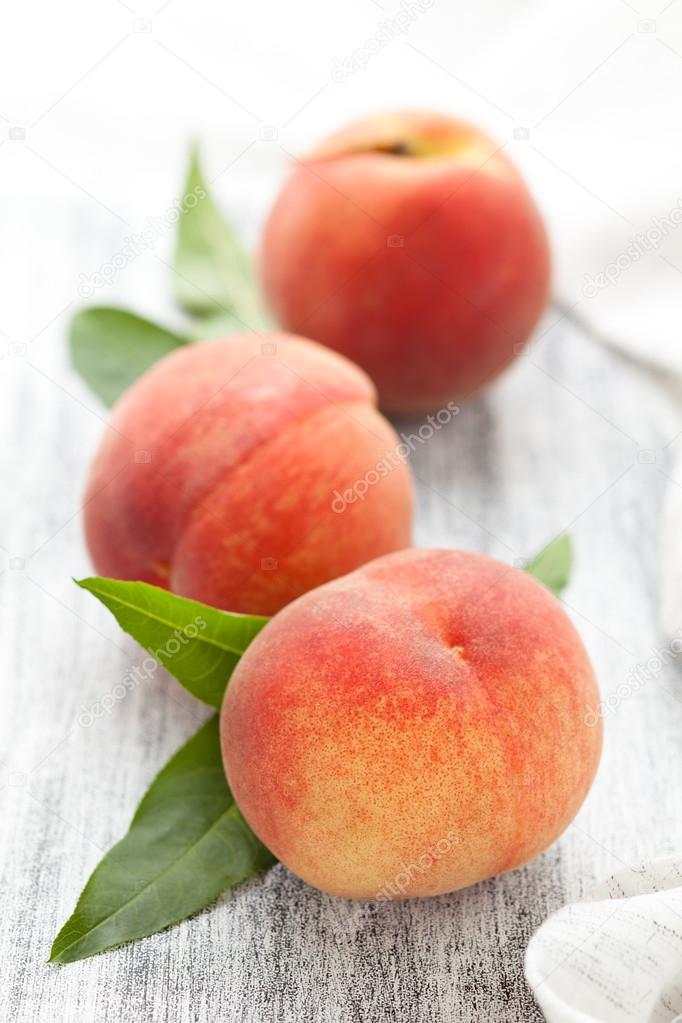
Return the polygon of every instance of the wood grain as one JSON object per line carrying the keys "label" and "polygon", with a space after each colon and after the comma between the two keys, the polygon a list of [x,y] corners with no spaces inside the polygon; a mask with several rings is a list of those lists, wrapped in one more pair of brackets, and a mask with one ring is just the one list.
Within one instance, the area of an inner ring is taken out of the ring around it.
{"label": "wood grain", "polygon": [[[529,1021],[541,1018],[521,969],[529,934],[549,913],[625,864],[682,849],[682,687],[674,665],[667,667],[606,715],[606,749],[597,782],[581,814],[558,843],[526,868],[447,897],[400,904],[355,904],[319,895],[280,867],[220,900],[216,906],[167,932],[91,960],[60,968],[45,965],[49,946],[102,852],[124,832],[137,802],[156,771],[207,714],[162,671],[85,728],[83,710],[98,702],[142,655],[101,606],[69,580],[90,570],[81,535],[80,506],[84,472],[107,415],[69,369],[63,344],[69,301],[77,305],[77,273],[97,265],[92,237],[116,239],[106,214],[85,200],[61,211],[33,209],[31,223],[50,213],[52,229],[23,293],[10,295],[0,321],[0,408],[3,458],[0,646],[3,711],[0,717],[1,821],[0,1017],[25,1023],[111,1023],[115,1021],[275,1023]],[[526,558],[564,528],[574,536],[577,564],[565,601],[593,657],[604,694],[615,693],[634,668],[665,643],[656,625],[658,524],[668,443],[679,431],[678,414],[653,379],[583,334],[553,310],[538,342],[487,395],[471,403],[413,456],[419,486],[417,541],[420,545],[468,547],[510,560]],[[119,292],[130,302],[146,294],[140,280],[155,282],[149,267],[131,269]],[[10,218],[9,239],[18,242],[31,225],[19,210]],[[141,311],[164,312],[161,282]],[[95,296],[111,302],[117,292]]]}

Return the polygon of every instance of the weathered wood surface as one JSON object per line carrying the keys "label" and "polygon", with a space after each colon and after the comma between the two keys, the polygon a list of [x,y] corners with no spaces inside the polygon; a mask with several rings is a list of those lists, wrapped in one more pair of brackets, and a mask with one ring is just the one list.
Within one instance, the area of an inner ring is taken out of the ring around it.
{"label": "weathered wood surface", "polygon": [[[0,1018],[25,1023],[85,1023],[219,1021],[258,1023],[529,1021],[541,1018],[522,974],[523,953],[532,930],[552,911],[623,865],[682,849],[682,686],[670,665],[607,713],[605,754],[596,785],[574,825],[551,850],[523,869],[448,897],[390,905],[351,904],[313,892],[281,867],[232,893],[206,912],[160,935],[85,962],[60,968],[45,965],[50,943],[102,852],[123,833],[140,796],[157,769],[204,717],[204,710],[163,673],[116,703],[111,712],[85,728],[82,711],[108,694],[141,653],[104,610],[69,580],[90,570],[81,534],[80,505],[85,470],[106,415],[68,367],[63,336],[80,269],[99,264],[92,240],[104,227],[86,199],[64,215],[0,314],[0,364],[3,471],[2,501],[0,787]],[[500,382],[416,452],[412,462],[420,482],[416,537],[420,545],[464,546],[508,559],[525,558],[564,528],[574,536],[577,562],[566,603],[592,654],[605,695],[627,681],[630,672],[665,643],[657,628],[658,518],[679,416],[655,381],[551,312],[541,339]],[[17,211],[8,228],[3,281],[29,228],[29,213]],[[124,297],[153,311],[160,288],[145,298],[145,271],[129,272]],[[31,224],[49,211],[33,209]]]}

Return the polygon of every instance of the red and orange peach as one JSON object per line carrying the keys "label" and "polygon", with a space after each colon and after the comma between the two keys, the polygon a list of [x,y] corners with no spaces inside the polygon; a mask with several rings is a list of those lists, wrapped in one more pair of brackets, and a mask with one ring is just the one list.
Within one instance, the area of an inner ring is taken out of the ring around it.
{"label": "red and orange peach", "polygon": [[91,470],[84,505],[86,537],[96,570],[102,575],[149,582],[230,611],[271,614],[309,589],[345,573],[375,557],[410,544],[412,491],[409,467],[399,460],[342,512],[334,506],[334,495],[354,488],[399,440],[375,406],[375,390],[366,375],[344,358],[312,342],[283,333],[262,337],[241,335],[177,350],[152,367],[119,401]]}
{"label": "red and orange peach", "polygon": [[432,895],[458,889],[525,863],[546,848],[569,825],[589,790],[601,752],[601,725],[587,723],[588,707],[599,702],[595,680],[585,649],[559,602],[532,576],[475,553],[412,549],[387,556],[300,598],[269,622],[243,656],[228,686],[221,714],[221,739],[227,779],[243,815],[256,834],[294,873],[318,888],[339,896],[381,899]]}
{"label": "red and orange peach", "polygon": [[398,412],[427,411],[476,392],[508,364],[531,333],[547,301],[549,284],[549,249],[543,223],[520,174],[498,145],[472,126],[439,114],[397,113],[372,116],[337,133],[295,166],[269,217],[264,234],[261,263],[264,287],[274,313],[283,327],[311,337],[348,356],[367,371],[377,385],[381,407]]}

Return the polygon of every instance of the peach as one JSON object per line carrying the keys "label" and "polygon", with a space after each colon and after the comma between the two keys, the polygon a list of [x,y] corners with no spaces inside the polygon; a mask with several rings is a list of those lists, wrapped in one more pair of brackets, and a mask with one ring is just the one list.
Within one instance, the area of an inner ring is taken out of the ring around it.
{"label": "peach", "polygon": [[[406,462],[393,459],[392,470],[381,476],[373,468],[397,443],[397,436],[375,407],[375,390],[364,373],[344,358],[307,340],[282,333],[260,337],[241,335],[179,349],[155,364],[118,402],[90,473],[84,504],[86,538],[97,573],[118,578],[146,581],[233,612],[272,614],[299,595],[374,558],[410,544],[413,489]],[[351,504],[337,498],[355,486]],[[357,491],[357,480],[373,482]]]}
{"label": "peach", "polygon": [[381,407],[396,412],[426,411],[475,393],[504,368],[528,339],[548,299],[550,254],[543,223],[522,178],[500,147],[472,126],[439,114],[398,113],[373,116],[337,133],[297,164],[279,195],[266,224],[260,260],[264,287],[273,311],[284,328],[303,333],[350,357],[367,371],[377,385]]}
{"label": "peach", "polygon": [[384,899],[433,895],[455,890],[519,866],[545,849],[568,826],[588,792],[601,754],[601,725],[588,723],[588,710],[599,701],[594,676],[581,640],[556,598],[530,575],[470,552],[411,549],[383,557],[298,599],[268,623],[243,656],[229,684],[221,712],[221,740],[227,779],[242,813],[258,837],[299,877],[328,893],[347,897]]}

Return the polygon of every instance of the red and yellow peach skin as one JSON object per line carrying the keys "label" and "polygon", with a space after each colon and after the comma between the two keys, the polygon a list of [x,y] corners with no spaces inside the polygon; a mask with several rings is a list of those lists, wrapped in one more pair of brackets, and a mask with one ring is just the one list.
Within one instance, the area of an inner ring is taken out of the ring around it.
{"label": "red and yellow peach skin", "polygon": [[91,469],[84,504],[86,538],[96,570],[102,575],[150,582],[212,605],[239,612],[271,614],[309,589],[345,573],[372,558],[410,544],[412,491],[409,467],[402,461],[342,512],[332,507],[335,493],[347,491],[399,443],[391,427],[375,408],[375,390],[364,373],[344,358],[312,342],[289,335],[275,334],[262,337],[241,335],[180,349],[158,362],[116,403],[110,424]]}
{"label": "red and yellow peach skin", "polygon": [[263,239],[261,265],[264,289],[281,326],[312,337],[346,355],[365,369],[377,385],[381,407],[398,412],[427,411],[476,392],[510,363],[530,335],[548,299],[550,254],[543,224],[523,179],[500,147],[472,126],[442,115],[412,112],[376,115],[342,130],[296,164],[269,216]]}
{"label": "red and yellow peach skin", "polygon": [[586,711],[599,700],[595,680],[584,646],[558,601],[533,577],[483,556],[464,552],[414,549],[383,557],[295,601],[268,624],[245,653],[228,686],[221,713],[221,740],[228,781],[242,813],[259,838],[297,875],[322,890],[339,896],[376,899],[432,895],[455,890],[525,863],[553,842],[575,815],[589,790],[601,752],[601,726],[587,724]]}

